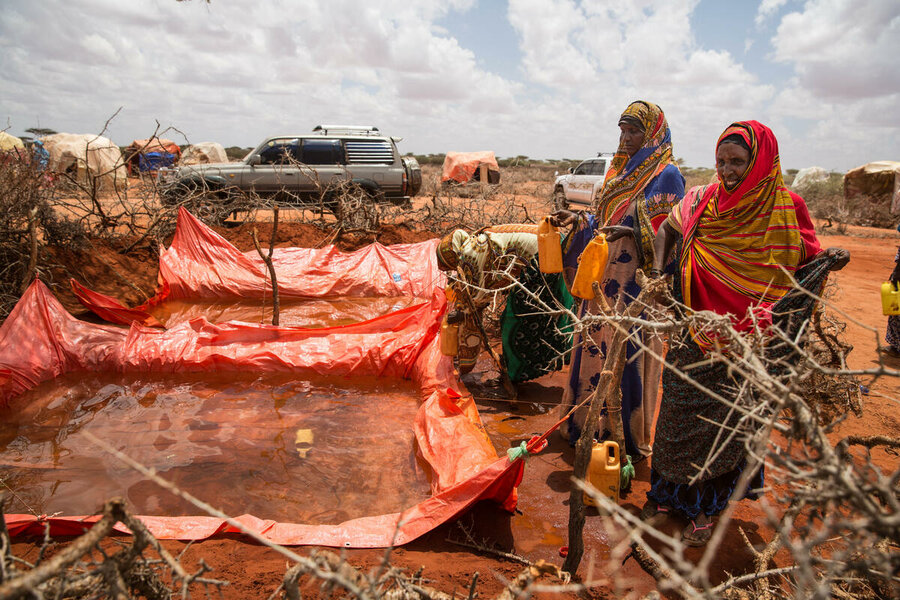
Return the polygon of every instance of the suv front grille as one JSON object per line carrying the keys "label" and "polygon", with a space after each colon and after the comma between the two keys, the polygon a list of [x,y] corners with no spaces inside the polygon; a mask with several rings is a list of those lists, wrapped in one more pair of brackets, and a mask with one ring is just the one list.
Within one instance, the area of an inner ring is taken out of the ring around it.
{"label": "suv front grille", "polygon": [[345,141],[345,147],[346,157],[349,164],[393,164],[394,158],[392,147],[390,143],[386,141]]}

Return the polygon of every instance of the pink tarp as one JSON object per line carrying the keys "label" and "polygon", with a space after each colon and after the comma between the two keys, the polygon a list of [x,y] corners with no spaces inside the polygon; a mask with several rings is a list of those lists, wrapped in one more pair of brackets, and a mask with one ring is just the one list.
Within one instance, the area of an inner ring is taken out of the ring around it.
{"label": "pink tarp", "polygon": [[[81,287],[83,296],[102,304],[99,314],[130,322],[128,328],[82,322],[69,314],[42,283],[35,281],[0,328],[0,404],[14,410],[17,395],[43,381],[71,371],[164,372],[251,370],[259,372],[283,371],[399,377],[413,380],[421,387],[423,400],[414,424],[418,452],[431,468],[432,497],[400,513],[354,519],[338,525],[312,525],[272,522],[243,514],[241,524],[280,544],[375,547],[406,543],[459,514],[480,499],[492,499],[512,511],[516,500],[515,488],[522,475],[523,461],[499,458],[483,430],[474,402],[459,382],[450,360],[439,352],[438,334],[446,303],[434,256],[434,242],[388,247],[374,245],[354,253],[341,253],[332,248],[316,250],[286,249],[275,252],[276,269],[284,275],[284,290],[295,297],[326,297],[330,295],[413,295],[423,299],[419,304],[360,323],[320,329],[277,327],[234,322],[213,324],[200,317],[166,330],[147,327],[141,315],[111,299]],[[267,282],[261,261],[241,252],[185,212],[172,245],[160,258],[160,291],[151,303],[168,297],[191,298],[265,295]],[[199,539],[236,530],[220,519],[202,516],[192,517],[141,516],[152,532],[161,539]],[[32,515],[6,515],[11,534],[42,533],[45,521],[56,535],[77,533],[98,517],[36,517]]]}

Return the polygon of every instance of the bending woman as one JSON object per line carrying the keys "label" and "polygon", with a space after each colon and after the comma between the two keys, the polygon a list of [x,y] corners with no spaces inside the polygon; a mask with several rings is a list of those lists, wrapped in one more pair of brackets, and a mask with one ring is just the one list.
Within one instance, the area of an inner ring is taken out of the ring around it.
{"label": "bending woman", "polygon": [[[573,279],[579,256],[591,239],[600,232],[607,234],[610,258],[600,287],[611,307],[621,300],[626,306],[641,292],[634,278],[637,268],[649,269],[653,263],[655,234],[673,206],[684,196],[684,179],[672,158],[671,134],[663,111],[655,104],[639,100],[629,105],[619,119],[621,133],[619,146],[606,177],[594,214],[580,214],[564,211],[554,212],[554,221],[559,226],[574,225],[564,245],[564,264],[569,282]],[[627,361],[622,378],[622,420],[627,454],[636,459],[651,455],[651,426],[656,409],[662,363],[648,355],[636,342],[630,341],[627,348]],[[584,347],[579,336],[575,341],[568,382],[563,395],[562,410],[564,414],[593,393],[604,365],[611,331],[599,327],[591,331],[591,341]],[[585,407],[573,415],[560,431],[573,445],[580,435],[587,412]],[[632,337],[639,337],[643,345],[659,356],[663,351],[663,340],[655,333],[634,331]],[[581,314],[598,312],[596,300],[582,303]],[[607,428],[605,410],[599,428]]]}
{"label": "bending woman", "polygon": [[[568,319],[547,314],[541,303],[553,308],[558,305],[570,308],[573,302],[561,275],[540,274],[537,265],[537,225],[511,224],[488,227],[472,235],[459,228],[444,237],[436,250],[440,270],[456,272],[456,279],[450,284],[448,296],[454,303],[449,318],[460,324],[458,355],[458,368],[462,375],[472,370],[482,349],[479,322],[491,305],[498,306],[505,294],[506,304],[500,321],[503,353],[502,360],[512,382],[523,382],[561,368],[571,343]],[[475,310],[474,314],[465,298],[466,294]],[[532,294],[538,295],[540,302],[535,301]]]}
{"label": "bending woman", "polygon": [[[653,275],[659,275],[672,248],[679,246],[674,296],[692,311],[709,311],[730,316],[737,331],[765,330],[772,321],[773,308],[781,315],[780,300],[793,300],[795,295],[786,296],[793,286],[791,277],[816,256],[825,268],[814,269],[819,290],[828,272],[845,266],[850,253],[834,247],[822,253],[804,200],[784,187],[776,139],[769,128],[755,121],[732,123],[720,137],[716,146],[716,161],[719,183],[691,189],[661,227],[657,239]],[[722,511],[733,494],[746,463],[744,441],[737,436],[723,446],[717,440],[723,427],[736,426],[736,417],[729,418],[730,408],[666,368],[663,378],[663,397],[657,422],[651,468],[651,488],[640,517],[647,519],[676,510],[692,521],[683,532],[683,541],[689,545],[704,545],[711,535],[712,516]],[[688,371],[689,378],[719,396],[732,397],[743,380],[723,363],[702,364],[706,353],[717,343],[711,334],[690,330],[672,340],[666,363],[679,368],[702,363]],[[762,469],[751,480],[746,497],[756,498],[753,492],[762,486]],[[691,482],[714,448],[718,452],[698,481]]]}

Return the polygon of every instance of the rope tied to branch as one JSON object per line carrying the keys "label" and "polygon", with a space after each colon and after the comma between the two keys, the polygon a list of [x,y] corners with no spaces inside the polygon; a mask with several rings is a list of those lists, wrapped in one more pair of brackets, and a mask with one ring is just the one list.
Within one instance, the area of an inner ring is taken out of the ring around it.
{"label": "rope tied to branch", "polygon": [[[507,455],[511,463],[519,458],[526,459],[531,455],[537,454],[545,449],[548,443],[545,436],[534,436],[527,442],[521,442],[520,446],[515,446],[507,450]],[[553,429],[547,432],[548,435]]]}
{"label": "rope tied to branch", "polygon": [[519,446],[512,447],[507,450],[507,455],[511,463],[512,462],[519,458],[527,459],[530,454],[527,448],[527,443],[523,441]]}

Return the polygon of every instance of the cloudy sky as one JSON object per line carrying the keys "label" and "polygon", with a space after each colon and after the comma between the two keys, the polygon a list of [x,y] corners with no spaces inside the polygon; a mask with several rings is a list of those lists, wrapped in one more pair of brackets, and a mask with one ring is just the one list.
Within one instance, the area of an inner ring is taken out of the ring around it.
{"label": "cloudy sky", "polygon": [[579,158],[616,149],[618,115],[631,100],[646,99],[662,105],[671,126],[675,152],[689,166],[712,166],[716,136],[733,120],[758,119],[773,128],[779,140],[784,169],[817,165],[841,171],[873,160],[900,159],[900,0],[807,0],[271,0],[258,2],[147,0],[0,0],[0,128],[19,136],[29,127],[47,127],[61,132],[100,133],[106,125],[106,135],[121,146],[152,134],[157,126],[178,143],[217,141],[227,146],[252,146],[268,135],[305,132],[320,123],[370,124],[403,139],[400,152],[433,153],[490,149],[502,157]]}

